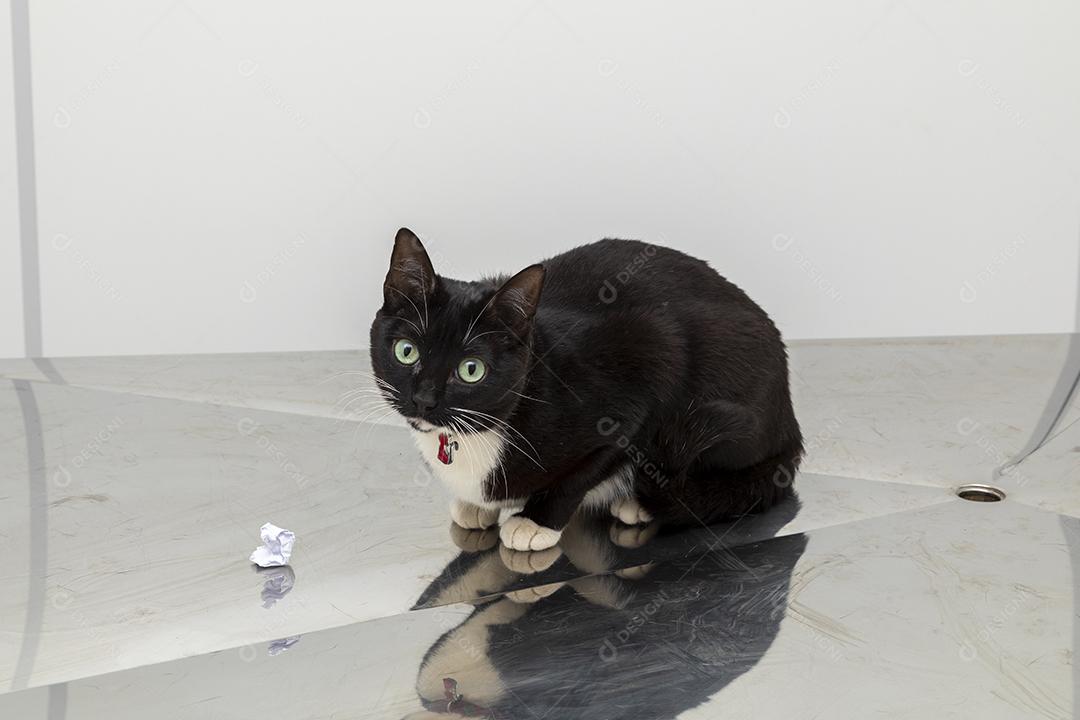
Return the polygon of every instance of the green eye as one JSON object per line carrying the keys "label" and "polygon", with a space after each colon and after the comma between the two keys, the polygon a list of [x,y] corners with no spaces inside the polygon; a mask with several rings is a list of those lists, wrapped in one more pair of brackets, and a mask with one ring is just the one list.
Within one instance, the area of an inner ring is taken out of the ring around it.
{"label": "green eye", "polygon": [[457,372],[460,379],[467,383],[476,383],[483,379],[486,373],[486,368],[483,362],[477,358],[466,358],[459,364]]}
{"label": "green eye", "polygon": [[404,365],[414,365],[419,359],[419,350],[414,343],[406,339],[397,339],[394,344],[394,353],[397,360]]}

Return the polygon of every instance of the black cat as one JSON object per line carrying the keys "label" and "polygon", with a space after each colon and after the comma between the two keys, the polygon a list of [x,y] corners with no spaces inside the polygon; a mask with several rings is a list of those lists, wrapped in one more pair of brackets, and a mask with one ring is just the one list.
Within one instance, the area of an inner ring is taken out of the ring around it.
{"label": "black cat", "polygon": [[778,330],[760,307],[703,262],[675,250],[636,241],[605,239],[558,255],[513,275],[468,282],[437,276],[422,243],[409,229],[398,231],[384,288],[384,302],[371,327],[371,359],[381,392],[408,421],[424,458],[456,496],[450,511],[455,522],[465,528],[494,526],[501,507],[522,508],[504,521],[499,535],[508,548],[537,550],[553,546],[573,513],[582,505],[602,507],[631,525],[659,516],[667,524],[698,524],[766,509],[787,496],[802,453],[802,439],[790,400],[786,351]]}

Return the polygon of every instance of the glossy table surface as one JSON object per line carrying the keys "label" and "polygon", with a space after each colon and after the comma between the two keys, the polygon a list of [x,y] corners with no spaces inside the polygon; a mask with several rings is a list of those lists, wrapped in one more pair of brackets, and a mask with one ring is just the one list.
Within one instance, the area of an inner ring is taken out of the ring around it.
{"label": "glossy table surface", "polygon": [[[444,490],[425,472],[404,426],[368,402],[364,352],[282,353],[252,355],[0,360],[0,537],[6,550],[0,606],[0,718],[621,718],[1074,717],[1077,679],[1072,660],[1077,634],[1076,570],[1080,551],[1080,405],[1068,402],[1078,369],[1078,343],[1071,335],[791,343],[792,384],[809,451],[795,501],[728,524],[676,532],[653,526],[629,528],[601,516],[579,516],[556,549],[537,553],[509,553],[492,533],[451,528]],[[267,521],[295,530],[298,544],[289,568],[257,571],[247,559]],[[991,482],[1009,494],[1000,504],[957,499],[956,485]]]}

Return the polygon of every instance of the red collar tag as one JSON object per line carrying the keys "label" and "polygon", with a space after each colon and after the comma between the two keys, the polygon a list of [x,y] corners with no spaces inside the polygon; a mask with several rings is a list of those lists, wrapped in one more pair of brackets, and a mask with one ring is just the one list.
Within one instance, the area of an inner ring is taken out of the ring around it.
{"label": "red collar tag", "polygon": [[453,462],[453,452],[458,449],[458,443],[452,440],[449,433],[439,433],[439,446],[437,455],[437,459],[443,464],[448,465]]}

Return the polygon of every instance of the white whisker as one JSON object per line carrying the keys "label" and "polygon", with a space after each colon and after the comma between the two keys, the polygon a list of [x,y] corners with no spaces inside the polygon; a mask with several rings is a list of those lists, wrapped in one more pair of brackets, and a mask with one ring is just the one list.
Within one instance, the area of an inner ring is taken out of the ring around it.
{"label": "white whisker", "polygon": [[451,408],[466,413],[472,414],[496,423],[504,427],[513,432],[526,443],[536,453],[536,449],[527,438],[508,422],[495,416],[475,410],[463,408]]}
{"label": "white whisker", "polygon": [[525,399],[531,400],[545,404],[551,404],[550,401],[543,400],[538,398],[521,393],[511,389],[508,389],[508,392],[512,393],[521,397]]}
{"label": "white whisker", "polygon": [[504,333],[508,331],[504,330],[490,330],[480,333],[477,335],[470,338],[467,337],[466,342],[473,342],[484,336],[488,334]]}
{"label": "white whisker", "polygon": [[[460,426],[456,420],[450,418],[449,422],[451,427],[460,438],[459,442],[463,451],[468,459],[470,468],[470,473],[475,476],[476,472],[473,450],[465,440],[467,434]],[[479,482],[483,483],[483,478],[479,478]]]}
{"label": "white whisker", "polygon": [[492,304],[498,295],[498,291],[495,291],[492,296],[482,308],[475,318],[470,324],[462,342],[466,344],[469,342],[471,333],[477,323],[483,314]]}
{"label": "white whisker", "polygon": [[[484,446],[488,453],[494,460],[495,463],[490,472],[493,482],[497,479],[496,470],[501,470],[502,474],[505,493],[503,494],[508,496],[508,481],[506,475],[505,467],[502,462],[501,454],[489,438],[484,437],[482,429],[462,415],[456,415],[455,420],[460,422],[466,426],[472,431],[469,437]],[[486,478],[481,478],[482,482]]]}
{"label": "white whisker", "polygon": [[[500,470],[502,475],[504,488],[504,497],[509,498],[509,488],[505,465],[502,460],[502,455],[489,438],[484,437],[482,433],[477,433],[476,437],[481,440],[489,451],[492,457],[496,458],[496,463],[492,470],[493,481],[496,479],[494,473],[496,469]],[[500,433],[496,432],[496,435],[505,442],[505,438]]]}
{"label": "white whisker", "polygon": [[[387,285],[390,289],[404,297],[412,306],[417,315],[418,319],[426,330],[426,324],[424,319],[414,301],[403,292],[391,286]],[[405,321],[406,322],[410,322],[402,318],[397,318]]]}
{"label": "white whisker", "polygon": [[[498,426],[503,427],[512,432],[524,442],[532,451],[532,455],[508,437],[502,436],[505,442],[518,450],[540,468],[543,472],[547,472],[539,460],[539,453],[529,440],[519,431],[507,422],[494,416],[478,411],[463,408],[453,407],[452,410],[471,415],[498,424]],[[495,430],[494,426],[490,429]]]}

